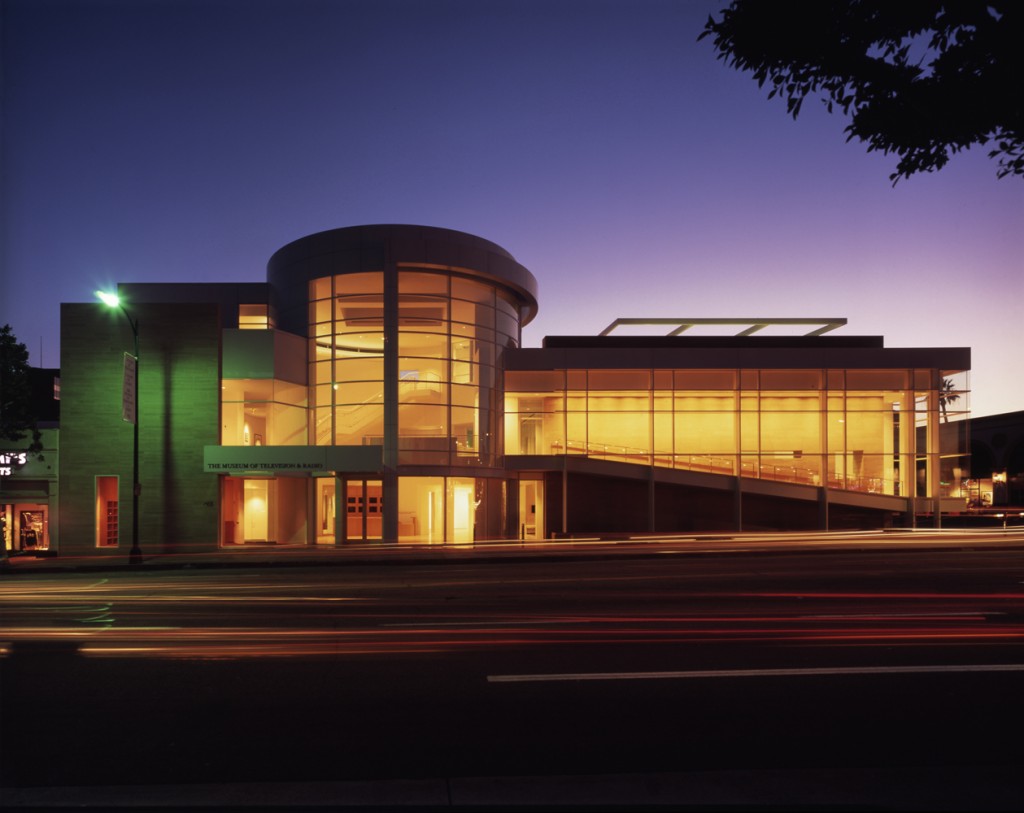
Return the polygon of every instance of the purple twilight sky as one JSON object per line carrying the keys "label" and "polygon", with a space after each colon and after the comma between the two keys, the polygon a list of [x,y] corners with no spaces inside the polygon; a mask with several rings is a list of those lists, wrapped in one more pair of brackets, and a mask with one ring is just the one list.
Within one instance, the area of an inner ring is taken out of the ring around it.
{"label": "purple twilight sky", "polygon": [[716,60],[709,41],[696,42],[707,16],[727,4],[722,0],[2,0],[3,241],[0,322],[10,322],[37,366],[59,366],[59,304],[93,300],[93,290],[121,281],[263,281],[270,254],[294,239],[325,229],[370,223],[415,223],[468,231],[509,249],[539,280],[540,313],[524,331],[524,345],[537,347],[545,335],[596,334],[617,317],[847,317],[844,335],[882,334],[888,346],[970,346],[973,350],[971,410],[978,416],[1024,408],[1024,182],[998,178],[982,147],[956,157],[943,171],[890,185],[896,160],[844,141],[845,120],[809,100],[795,123],[753,80]]}

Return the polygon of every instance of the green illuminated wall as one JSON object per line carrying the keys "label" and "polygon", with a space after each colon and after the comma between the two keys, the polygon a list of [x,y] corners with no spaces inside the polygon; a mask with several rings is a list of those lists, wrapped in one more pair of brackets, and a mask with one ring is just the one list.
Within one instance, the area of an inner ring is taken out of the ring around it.
{"label": "green illuminated wall", "polygon": [[[140,459],[139,540],[143,554],[216,549],[218,529],[218,476],[202,473],[203,446],[219,443],[220,321],[218,306],[201,304],[127,304],[140,326],[139,402],[140,406]],[[61,550],[62,555],[108,553],[112,550],[95,548],[95,476],[119,476],[120,542],[116,552],[127,554],[131,544],[133,427],[121,418],[123,352],[132,352],[133,336],[125,315],[98,304],[63,304],[61,312]]]}

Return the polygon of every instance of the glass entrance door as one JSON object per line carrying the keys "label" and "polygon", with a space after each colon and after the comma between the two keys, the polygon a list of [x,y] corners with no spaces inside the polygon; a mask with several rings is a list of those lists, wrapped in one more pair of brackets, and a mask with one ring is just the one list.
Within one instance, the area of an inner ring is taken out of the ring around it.
{"label": "glass entrance door", "polygon": [[519,480],[519,524],[520,538],[524,540],[542,539],[544,535],[543,518],[544,487],[543,480]]}
{"label": "glass entrance door", "polygon": [[351,479],[346,482],[345,510],[346,514],[346,540],[353,542],[380,540],[382,536],[382,480],[357,480]]}
{"label": "glass entrance door", "polygon": [[317,510],[316,539],[317,544],[335,545],[335,512],[336,482],[334,477],[316,478]]}

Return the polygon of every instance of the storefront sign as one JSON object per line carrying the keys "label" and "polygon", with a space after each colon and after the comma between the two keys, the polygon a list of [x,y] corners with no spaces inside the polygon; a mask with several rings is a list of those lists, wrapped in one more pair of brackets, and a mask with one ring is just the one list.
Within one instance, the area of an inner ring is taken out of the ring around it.
{"label": "storefront sign", "polygon": [[0,452],[0,476],[11,476],[15,468],[19,468],[27,463],[28,456],[27,452],[17,452],[8,451],[4,452]]}
{"label": "storefront sign", "polygon": [[222,474],[258,474],[269,475],[317,472],[357,472],[372,473],[381,470],[383,455],[382,446],[286,447],[258,446],[205,446],[203,471]]}

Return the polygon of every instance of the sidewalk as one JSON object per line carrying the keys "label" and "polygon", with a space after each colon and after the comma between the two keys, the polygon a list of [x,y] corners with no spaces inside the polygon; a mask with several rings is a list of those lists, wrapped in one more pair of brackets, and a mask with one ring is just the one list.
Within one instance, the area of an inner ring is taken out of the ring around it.
{"label": "sidewalk", "polygon": [[0,560],[0,575],[180,569],[273,567],[310,567],[397,564],[433,565],[468,561],[526,561],[530,560],[659,557],[667,553],[689,555],[768,554],[786,552],[842,553],[857,550],[878,550],[1007,549],[1024,548],[1024,527],[969,529],[940,529],[774,533],[721,533],[636,536],[610,535],[536,541],[500,540],[461,545],[431,545],[411,543],[367,543],[336,548],[325,546],[249,546],[211,551],[175,552],[148,552],[151,546],[143,543],[142,563],[130,564],[127,551],[91,556],[65,556],[50,554],[16,554]]}

